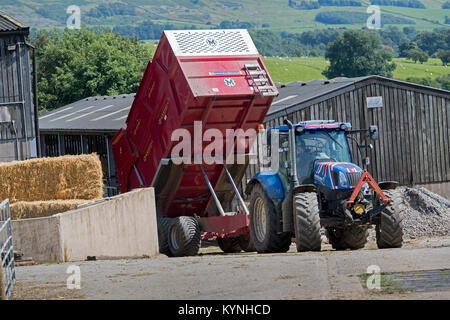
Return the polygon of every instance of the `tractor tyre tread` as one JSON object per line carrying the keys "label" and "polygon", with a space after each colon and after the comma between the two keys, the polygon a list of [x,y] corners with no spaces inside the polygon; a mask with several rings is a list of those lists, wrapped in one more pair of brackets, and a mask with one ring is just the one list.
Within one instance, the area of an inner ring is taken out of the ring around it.
{"label": "tractor tyre tread", "polygon": [[400,191],[393,189],[395,190],[383,190],[387,198],[391,199],[391,203],[380,213],[380,223],[376,225],[376,239],[378,248],[400,248],[403,243],[403,220],[405,212],[405,207],[404,198]]}
{"label": "tractor tyre tread", "polygon": [[[279,253],[288,251],[291,243],[291,238],[289,234],[285,233],[278,233],[277,228],[278,220],[277,213],[272,201],[268,197],[265,191],[259,183],[252,188],[250,199],[250,216],[251,236],[253,240],[255,248],[258,253]],[[266,228],[266,236],[263,242],[259,242],[254,232],[255,232],[253,226],[254,222],[253,219],[254,203],[259,196],[262,199],[266,208],[267,214],[267,219],[269,222]]]}
{"label": "tractor tyre tread", "polygon": [[297,250],[298,252],[309,251],[320,251],[321,249],[320,218],[317,198],[317,194],[312,192],[301,193],[295,194],[293,202],[294,208],[295,233]]}

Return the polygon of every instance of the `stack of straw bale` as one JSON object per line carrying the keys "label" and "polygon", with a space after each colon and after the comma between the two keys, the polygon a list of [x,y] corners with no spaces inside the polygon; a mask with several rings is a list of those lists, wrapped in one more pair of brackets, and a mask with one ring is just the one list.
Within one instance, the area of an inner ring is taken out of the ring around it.
{"label": "stack of straw bale", "polygon": [[75,209],[79,205],[87,202],[91,200],[89,200],[72,199],[74,200],[62,200],[42,201],[38,201],[28,202],[20,201],[15,203],[10,206],[11,214],[11,219],[16,220],[25,219],[49,216],[68,211]]}
{"label": "stack of straw bale", "polygon": [[93,200],[102,198],[103,194],[102,169],[98,154],[88,155],[70,155],[59,157],[34,159],[30,160],[5,163],[0,163],[0,199],[9,198],[11,205],[11,215],[15,218],[20,219],[46,216],[73,209],[78,204]]}

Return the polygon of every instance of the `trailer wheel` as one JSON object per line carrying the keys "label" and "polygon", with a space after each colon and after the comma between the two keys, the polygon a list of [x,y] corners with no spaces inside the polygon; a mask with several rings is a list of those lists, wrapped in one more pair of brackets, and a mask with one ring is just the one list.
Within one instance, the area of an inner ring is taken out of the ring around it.
{"label": "trailer wheel", "polygon": [[158,234],[159,252],[168,256],[172,256],[169,246],[168,235],[169,226],[173,219],[171,218],[163,218],[161,217],[157,219],[158,224],[157,226],[158,230]]}
{"label": "trailer wheel", "polygon": [[171,253],[174,257],[189,256],[193,256],[197,254],[200,247],[201,236],[200,235],[200,228],[198,223],[196,219],[192,217],[185,216],[174,218],[169,227],[168,234],[168,240],[169,248]]}
{"label": "trailer wheel", "polygon": [[342,229],[330,228],[326,228],[326,235],[333,249],[340,250],[344,250],[348,249],[355,250],[363,248],[367,242],[368,232],[367,227],[359,226],[355,225]]}
{"label": "trailer wheel", "polygon": [[383,190],[383,192],[392,202],[380,213],[380,222],[376,226],[376,239],[378,248],[398,248],[402,246],[403,238],[403,222],[402,224],[405,209],[404,200],[402,194],[396,190]]}
{"label": "trailer wheel", "polygon": [[233,238],[217,238],[217,241],[219,245],[220,249],[226,253],[237,253],[241,251],[241,248],[239,242],[239,238],[235,237]]}
{"label": "trailer wheel", "polygon": [[249,212],[250,210],[250,235],[254,242],[255,249],[259,253],[271,253],[284,252],[288,251],[291,242],[289,234],[284,233],[278,234],[277,229],[277,224],[279,223],[276,210],[272,202],[268,197],[261,185],[257,184],[251,190]]}
{"label": "trailer wheel", "polygon": [[320,251],[321,247],[320,220],[318,203],[317,198],[317,194],[313,192],[307,192],[295,194],[293,202],[294,208],[295,233],[297,250],[298,252],[307,251]]}
{"label": "trailer wheel", "polygon": [[255,252],[256,250],[253,239],[252,238],[250,233],[244,233],[246,234],[242,234],[239,238],[239,241],[240,247],[243,251],[248,252]]}

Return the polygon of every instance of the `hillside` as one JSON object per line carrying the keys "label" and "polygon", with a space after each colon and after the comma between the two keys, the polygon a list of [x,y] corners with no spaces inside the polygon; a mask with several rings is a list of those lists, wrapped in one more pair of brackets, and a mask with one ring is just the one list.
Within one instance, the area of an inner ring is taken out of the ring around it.
{"label": "hillside", "polygon": [[[303,0],[247,0],[243,1],[235,0],[224,1],[216,0],[115,0],[111,1],[97,0],[2,0],[0,10],[4,11],[26,24],[36,28],[49,27],[64,27],[68,15],[65,10],[69,5],[76,4],[81,7],[81,23],[89,26],[124,27],[139,25],[144,22],[165,25],[169,24],[174,28],[206,28],[217,27],[221,24],[234,27],[265,28],[275,31],[294,32],[330,27],[360,28],[364,26],[364,21],[369,15],[365,12],[371,0],[357,0],[362,6],[322,6],[318,9],[306,10],[300,8]],[[417,30],[427,30],[444,26],[445,16],[450,16],[450,9],[441,9],[446,0],[420,0],[426,9],[386,6],[382,6],[382,20],[386,23],[394,23],[400,27],[413,25]],[[330,16],[339,16],[341,24],[327,24],[316,21],[316,15],[321,13]],[[308,2],[329,1],[333,0],[308,0]]]}

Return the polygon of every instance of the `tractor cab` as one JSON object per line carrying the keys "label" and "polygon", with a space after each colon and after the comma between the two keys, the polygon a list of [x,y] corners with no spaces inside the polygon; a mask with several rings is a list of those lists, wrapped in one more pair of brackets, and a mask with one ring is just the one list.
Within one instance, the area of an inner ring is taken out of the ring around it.
{"label": "tractor cab", "polygon": [[[347,138],[346,133],[352,126],[348,123],[337,123],[333,121],[308,121],[293,125],[295,133],[295,152],[297,177],[299,184],[314,184],[314,174],[316,167],[319,163],[326,162],[352,163],[353,159]],[[280,152],[279,157],[279,172],[282,180],[284,180],[286,189],[288,189],[289,176],[292,169],[290,156],[289,137],[289,129],[287,125],[283,125],[269,130],[277,130],[279,137]]]}

